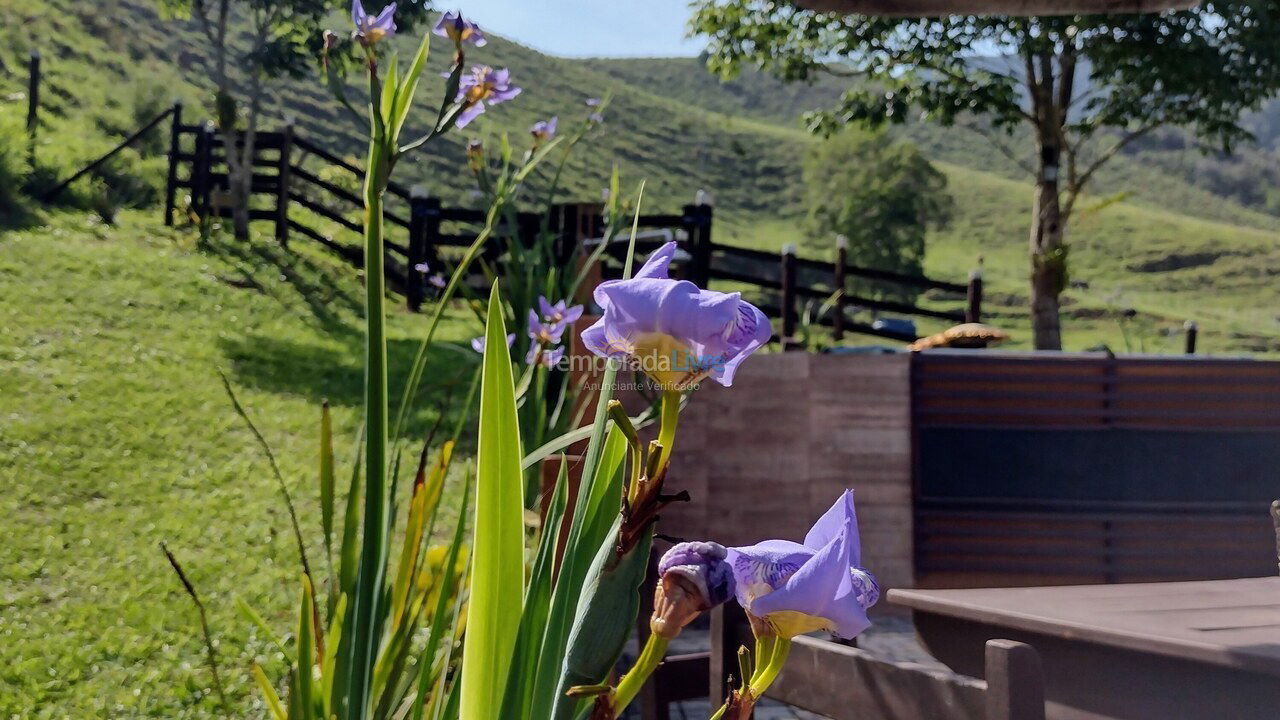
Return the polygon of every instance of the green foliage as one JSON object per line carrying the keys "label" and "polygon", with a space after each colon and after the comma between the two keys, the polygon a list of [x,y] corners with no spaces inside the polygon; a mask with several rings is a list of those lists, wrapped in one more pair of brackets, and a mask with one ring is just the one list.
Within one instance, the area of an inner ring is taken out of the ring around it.
{"label": "green foliage", "polygon": [[[830,249],[836,236],[844,236],[848,242],[848,261],[852,264],[916,275],[923,274],[927,228],[946,226],[953,209],[952,198],[946,192],[947,178],[910,143],[890,141],[883,133],[848,130],[810,148],[804,165],[806,225],[810,245]],[[854,280],[853,285],[861,295],[912,301],[920,292],[916,289]]]}
{"label": "green foliage", "polygon": [[497,717],[503,698],[498,691],[511,665],[519,625],[513,620],[521,614],[524,591],[523,485],[520,464],[522,456],[515,395],[499,291],[496,283],[490,296],[481,394],[477,473],[474,569],[471,576],[468,628],[462,666],[460,720],[484,720]]}
{"label": "green foliage", "polygon": [[[1274,41],[1280,26],[1280,0],[1225,2],[1162,13],[1048,17],[965,16],[910,18],[823,14],[755,0],[699,0],[692,29],[711,37],[711,67],[730,77],[743,63],[768,68],[786,80],[801,80],[828,72],[860,77],[832,109],[808,114],[811,131],[829,134],[850,123],[876,127],[922,115],[946,127],[970,118],[993,129],[989,142],[1025,169],[1042,189],[1043,218],[1053,218],[1052,227],[1035,230],[1043,253],[1060,245],[1077,200],[1097,172],[1129,144],[1164,126],[1180,126],[1225,151],[1250,136],[1243,115],[1280,92],[1280,46]],[[1037,347],[1058,349],[1057,294],[1048,289],[1050,313],[1037,314]],[[1013,135],[1019,127],[1029,130],[1032,143],[1016,150],[997,135]]]}

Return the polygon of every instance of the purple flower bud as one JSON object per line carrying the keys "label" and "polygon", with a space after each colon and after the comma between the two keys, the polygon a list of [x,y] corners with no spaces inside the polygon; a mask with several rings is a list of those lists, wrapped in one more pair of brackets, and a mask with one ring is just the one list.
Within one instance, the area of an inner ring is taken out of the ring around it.
{"label": "purple flower bud", "polygon": [[585,100],[586,107],[590,107],[592,108],[600,106],[602,104],[602,100],[599,98],[592,97]]}
{"label": "purple flower bud", "polygon": [[453,41],[459,48],[466,43],[480,48],[485,45],[487,41],[477,24],[462,17],[460,11],[449,11],[444,13],[433,28],[433,34],[442,37],[446,37]]}
{"label": "purple flower bud", "polygon": [[686,542],[675,545],[659,561],[660,582],[655,590],[654,611],[650,620],[650,630],[661,637],[674,638],[681,629],[700,614],[725,602],[734,595],[734,576],[724,547],[714,542]]}
{"label": "purple flower bud", "polygon": [[397,3],[393,2],[385,7],[376,17],[368,15],[365,11],[360,0],[353,0],[352,7],[352,19],[355,26],[354,36],[366,45],[371,45],[394,35],[396,30],[394,15]]}
{"label": "purple flower bud", "polygon": [[[428,278],[428,283],[434,287],[441,289],[445,288],[447,286],[448,282],[444,275],[440,273],[436,273]],[[513,333],[511,337],[515,337]]]}
{"label": "purple flower bud", "polygon": [[[486,343],[486,339],[484,335],[471,339],[471,347],[478,353],[483,354],[485,351]],[[511,348],[514,342],[516,336],[515,333],[511,333],[506,336],[506,344],[508,348]]]}
{"label": "purple flower bud", "polygon": [[536,122],[530,130],[536,145],[554,138],[556,134],[558,116],[554,116],[548,120]]}
{"label": "purple flower bud", "polygon": [[603,282],[594,290],[594,300],[603,310],[602,318],[581,334],[585,347],[596,355],[626,360],[636,365],[665,389],[686,389],[709,377],[726,386],[731,385],[737,367],[745,358],[768,342],[772,332],[768,318],[756,307],[741,299],[739,292],[725,293],[701,289],[690,282],[668,278],[668,267],[676,252],[676,243],[670,242],[655,251],[632,279]]}
{"label": "purple flower bud", "polygon": [[429,264],[426,262],[422,262],[414,265],[414,270],[421,273],[425,274],[429,272]]}
{"label": "purple flower bud", "polygon": [[730,548],[729,557],[735,580],[735,594],[750,616],[761,619],[779,637],[791,637],[816,630],[826,630],[844,638],[852,638],[871,625],[866,611],[879,600],[879,588],[873,576],[860,566],[860,546],[852,491],[846,491],[809,531],[803,544],[782,540],[768,540],[751,546]]}

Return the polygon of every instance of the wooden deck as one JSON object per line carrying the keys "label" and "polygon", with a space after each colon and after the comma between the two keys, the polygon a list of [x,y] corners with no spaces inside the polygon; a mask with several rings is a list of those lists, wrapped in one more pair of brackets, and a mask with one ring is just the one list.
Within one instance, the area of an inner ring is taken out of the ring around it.
{"label": "wooden deck", "polygon": [[889,601],[912,609],[918,633],[930,653],[957,672],[980,677],[982,643],[992,637],[1007,637],[1034,645],[1043,658],[1050,717],[1065,718],[1275,718],[1280,697],[1280,577],[1235,580],[1054,587],[942,590],[892,590]]}

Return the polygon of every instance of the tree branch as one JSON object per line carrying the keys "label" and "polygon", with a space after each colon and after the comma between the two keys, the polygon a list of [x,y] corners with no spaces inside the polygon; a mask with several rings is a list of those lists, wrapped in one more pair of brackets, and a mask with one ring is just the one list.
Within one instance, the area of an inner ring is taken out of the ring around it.
{"label": "tree branch", "polygon": [[1069,216],[1079,194],[1097,171],[1131,142],[1144,136],[1164,124],[1163,120],[1154,122],[1128,133],[1094,160],[1071,186],[1068,191],[1068,199],[1064,208],[1064,214]]}

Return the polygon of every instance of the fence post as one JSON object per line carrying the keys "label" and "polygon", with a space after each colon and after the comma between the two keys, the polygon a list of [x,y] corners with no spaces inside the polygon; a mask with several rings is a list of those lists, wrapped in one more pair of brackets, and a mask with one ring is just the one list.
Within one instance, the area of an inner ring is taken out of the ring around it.
{"label": "fence post", "polygon": [[782,323],[781,340],[784,351],[799,349],[798,345],[795,340],[797,318],[796,313],[796,275],[795,256],[796,248],[794,244],[787,244],[782,247],[780,261],[781,317]]}
{"label": "fence post", "polygon": [[836,257],[833,268],[833,289],[837,293],[834,307],[833,326],[833,337],[835,341],[841,341],[844,335],[845,317],[846,271],[848,248],[848,237],[842,234],[836,236]]}
{"label": "fence post", "polygon": [[713,210],[708,192],[699,190],[696,196],[694,204],[684,206],[682,210],[682,224],[689,237],[688,248],[691,257],[686,278],[701,287],[707,287],[710,281],[710,269],[713,244],[711,237]]}
{"label": "fence post", "polygon": [[26,123],[29,143],[28,152],[30,165],[34,167],[36,159],[36,142],[38,126],[39,95],[41,80],[41,56],[38,50],[31,50],[29,60],[28,112]]}
{"label": "fence post", "polygon": [[1185,334],[1185,354],[1195,354],[1196,350],[1198,330],[1198,325],[1193,321],[1189,320],[1184,324]]}
{"label": "fence post", "polygon": [[442,204],[440,198],[430,197],[425,189],[420,186],[415,186],[410,189],[410,219],[406,289],[405,293],[409,310],[415,312],[419,311],[426,296],[426,284],[427,274],[417,269],[421,263],[429,263],[436,258],[433,249],[439,235]]}
{"label": "fence post", "polygon": [[176,203],[177,179],[177,172],[180,150],[180,142],[182,118],[182,102],[175,102],[173,106],[169,153],[169,163],[166,181],[166,187],[164,213],[165,225],[171,227],[174,223],[174,215]]}
{"label": "fence post", "polygon": [[192,208],[202,221],[206,219],[209,209],[209,198],[212,183],[211,178],[213,127],[211,123],[206,123],[199,128],[196,135],[194,158],[192,164],[191,201]]}
{"label": "fence post", "polygon": [[987,684],[987,720],[1045,720],[1044,682],[1039,655],[1031,645],[1009,640],[994,639],[987,642],[985,648],[985,677]]}
{"label": "fence post", "polygon": [[288,249],[289,225],[289,216],[291,161],[294,131],[293,125],[290,121],[284,127],[281,134],[281,142],[277,169],[278,179],[275,230],[276,239],[284,248]]}
{"label": "fence post", "polygon": [[983,280],[981,267],[970,272],[967,291],[967,300],[965,318],[965,323],[981,323],[981,308],[983,289]]}
{"label": "fence post", "polygon": [[717,708],[725,702],[730,688],[730,679],[741,682],[738,658],[738,649],[751,641],[752,636],[744,611],[735,603],[724,603],[710,612],[710,629],[711,645],[709,663],[709,692],[708,696],[710,707]]}

